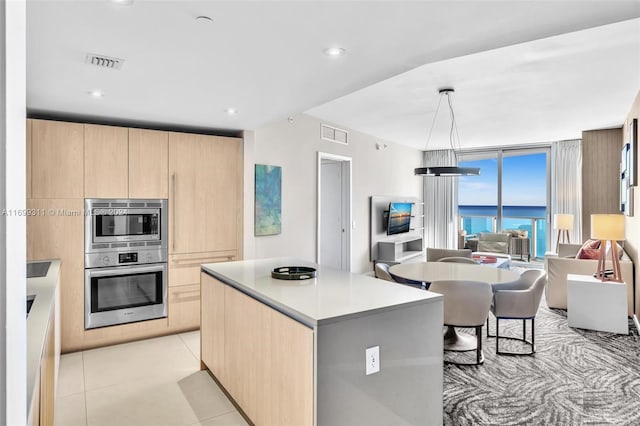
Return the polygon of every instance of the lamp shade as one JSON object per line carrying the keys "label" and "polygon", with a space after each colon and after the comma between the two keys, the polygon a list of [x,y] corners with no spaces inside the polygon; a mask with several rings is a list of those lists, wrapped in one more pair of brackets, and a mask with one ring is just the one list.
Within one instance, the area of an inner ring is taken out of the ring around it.
{"label": "lamp shade", "polygon": [[574,216],[571,214],[554,214],[554,222],[557,229],[562,230],[572,230],[573,228]]}
{"label": "lamp shade", "polygon": [[603,240],[620,241],[625,239],[625,216],[621,214],[591,214],[591,238],[594,239]]}

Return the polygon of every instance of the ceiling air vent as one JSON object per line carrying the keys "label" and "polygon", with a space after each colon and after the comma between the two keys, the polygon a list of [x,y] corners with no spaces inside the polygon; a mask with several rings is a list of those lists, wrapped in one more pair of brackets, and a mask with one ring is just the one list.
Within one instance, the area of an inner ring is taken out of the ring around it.
{"label": "ceiling air vent", "polygon": [[323,124],[321,124],[321,137],[322,139],[347,145],[348,143],[348,133],[347,131]]}
{"label": "ceiling air vent", "polygon": [[100,55],[88,53],[86,57],[85,63],[96,66],[104,68],[113,69],[121,69],[124,60],[122,59]]}

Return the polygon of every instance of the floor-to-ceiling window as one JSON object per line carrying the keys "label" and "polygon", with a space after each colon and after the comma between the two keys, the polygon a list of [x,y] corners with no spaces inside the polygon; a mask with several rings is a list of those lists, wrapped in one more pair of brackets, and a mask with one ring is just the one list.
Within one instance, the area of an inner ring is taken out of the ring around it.
{"label": "floor-to-ceiling window", "polygon": [[547,225],[548,211],[548,163],[549,153],[547,148],[506,150],[505,149],[476,153],[465,154],[460,166],[481,167],[481,176],[459,177],[458,206],[462,229],[466,230],[467,234],[477,234],[481,232],[495,232],[499,230],[515,229],[526,230],[531,241],[531,251],[532,257],[542,258],[547,249],[550,235]]}

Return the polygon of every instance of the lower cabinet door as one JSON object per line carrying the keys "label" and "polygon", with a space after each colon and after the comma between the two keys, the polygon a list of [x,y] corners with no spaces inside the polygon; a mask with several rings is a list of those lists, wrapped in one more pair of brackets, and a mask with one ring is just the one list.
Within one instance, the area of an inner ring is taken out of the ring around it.
{"label": "lower cabinet door", "polygon": [[194,330],[200,328],[200,284],[196,284],[168,288],[168,320],[170,331],[181,331]]}

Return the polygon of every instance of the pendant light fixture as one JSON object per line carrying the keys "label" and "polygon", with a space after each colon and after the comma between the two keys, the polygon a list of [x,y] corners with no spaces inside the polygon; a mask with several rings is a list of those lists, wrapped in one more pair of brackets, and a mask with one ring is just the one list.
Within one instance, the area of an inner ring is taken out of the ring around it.
{"label": "pendant light fixture", "polygon": [[440,106],[443,95],[447,97],[451,119],[451,126],[449,134],[451,150],[454,152],[454,165],[450,166],[443,166],[421,167],[414,169],[414,174],[421,176],[476,176],[480,174],[480,169],[471,167],[458,167],[458,156],[457,152],[461,149],[460,147],[459,136],[457,142],[457,148],[456,150],[455,136],[458,135],[454,112],[451,101],[451,95],[455,90],[452,88],[443,88],[438,90],[441,97],[437,107],[428,137],[425,151],[429,144]]}

